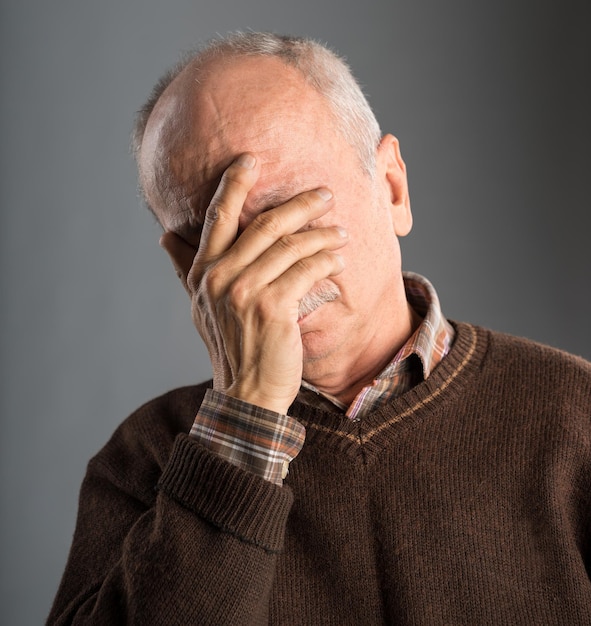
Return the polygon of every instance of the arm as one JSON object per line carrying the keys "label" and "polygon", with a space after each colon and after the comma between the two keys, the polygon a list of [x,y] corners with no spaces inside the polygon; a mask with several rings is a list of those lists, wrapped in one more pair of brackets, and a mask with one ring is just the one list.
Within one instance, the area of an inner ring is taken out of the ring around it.
{"label": "arm", "polygon": [[[66,571],[48,623],[53,624],[144,624],[155,623],[178,624],[251,624],[264,623],[277,556],[282,547],[284,529],[292,498],[290,491],[236,468],[209,452],[183,434],[176,438],[159,479],[155,467],[145,459],[153,453],[137,427],[132,430],[127,422],[90,464],[82,487],[77,527]],[[129,436],[137,438],[130,450]],[[139,468],[132,475],[128,472],[133,465]]]}

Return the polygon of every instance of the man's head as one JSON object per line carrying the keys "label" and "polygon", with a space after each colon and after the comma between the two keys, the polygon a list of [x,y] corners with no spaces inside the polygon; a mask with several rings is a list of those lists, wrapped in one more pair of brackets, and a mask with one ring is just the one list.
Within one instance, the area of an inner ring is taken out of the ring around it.
{"label": "man's head", "polygon": [[[351,237],[342,251],[345,267],[343,273],[315,284],[314,295],[324,290],[337,295],[301,322],[306,377],[312,380],[311,363],[330,369],[337,356],[374,362],[388,355],[372,355],[378,336],[385,346],[395,346],[411,329],[402,280],[398,237],[406,235],[412,224],[405,168],[396,139],[389,134],[381,139],[375,118],[346,66],[333,54],[314,43],[254,34],[235,37],[212,46],[174,72],[157,90],[139,121],[136,142],[140,178],[146,199],[165,231],[175,233],[196,250],[199,246],[204,214],[225,169],[243,152],[256,154],[259,174],[243,205],[238,235],[262,212],[284,203],[303,192],[325,187],[333,193],[333,210],[308,224],[306,228],[343,227]],[[254,43],[260,51],[251,52]],[[272,53],[262,43],[267,41]]]}

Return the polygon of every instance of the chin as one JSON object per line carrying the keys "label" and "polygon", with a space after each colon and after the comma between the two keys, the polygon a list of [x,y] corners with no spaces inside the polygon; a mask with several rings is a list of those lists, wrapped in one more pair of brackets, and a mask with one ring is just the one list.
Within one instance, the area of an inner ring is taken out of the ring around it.
{"label": "chin", "polygon": [[308,332],[302,333],[303,357],[304,369],[307,364],[312,364],[328,357],[335,351],[338,344],[337,338],[332,333],[321,330],[312,330]]}

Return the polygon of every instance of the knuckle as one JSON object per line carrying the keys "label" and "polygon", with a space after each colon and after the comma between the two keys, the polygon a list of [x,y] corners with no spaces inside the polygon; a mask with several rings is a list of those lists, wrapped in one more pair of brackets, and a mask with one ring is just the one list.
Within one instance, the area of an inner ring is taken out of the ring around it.
{"label": "knuckle", "polygon": [[206,211],[204,219],[204,226],[210,227],[215,223],[225,224],[228,220],[231,207],[228,199],[217,193],[212,199]]}
{"label": "knuckle", "polygon": [[191,270],[187,277],[187,287],[190,293],[196,293],[199,287],[200,283],[199,277],[195,271]]}
{"label": "knuckle", "polygon": [[188,285],[193,294],[197,296],[200,301],[216,299],[221,290],[223,282],[223,269],[219,264],[215,264],[202,271],[191,273],[188,278]]}
{"label": "knuckle", "polygon": [[217,220],[219,216],[218,203],[216,200],[215,195],[210,202],[205,212],[204,219],[204,227],[209,226]]}
{"label": "knuckle", "polygon": [[206,270],[202,263],[195,259],[192,267],[189,272],[187,276],[187,286],[191,292],[195,292],[200,286],[203,277]]}
{"label": "knuckle", "polygon": [[213,294],[217,293],[223,280],[223,271],[220,265],[216,264],[211,266],[204,274],[202,278],[201,282],[208,293]]}
{"label": "knuckle", "polygon": [[299,258],[304,254],[303,246],[300,238],[295,235],[286,235],[278,240],[276,244],[281,251],[289,253],[292,257]]}
{"label": "knuckle", "polygon": [[319,196],[315,193],[310,192],[306,192],[294,197],[292,200],[294,206],[300,210],[307,213],[315,207],[319,200]]}
{"label": "knuckle", "polygon": [[321,250],[312,256],[302,259],[296,264],[298,272],[305,277],[314,279],[318,276],[325,274],[332,269],[335,262],[335,255],[331,252],[327,250]]}
{"label": "knuckle", "polygon": [[245,309],[250,299],[250,290],[245,281],[241,279],[236,279],[228,289],[228,298],[231,308],[235,311],[240,311]]}
{"label": "knuckle", "polygon": [[305,258],[300,260],[293,266],[296,272],[302,277],[307,279],[311,277],[314,273],[314,263],[312,258]]}
{"label": "knuckle", "polygon": [[277,212],[271,211],[266,211],[256,216],[251,225],[254,229],[267,236],[274,237],[274,238],[279,237],[282,233],[282,221],[280,216]]}
{"label": "knuckle", "polygon": [[256,300],[255,307],[255,313],[259,320],[268,321],[266,322],[273,320],[277,315],[277,307],[273,298],[269,297],[262,297]]}
{"label": "knuckle", "polygon": [[226,303],[229,308],[237,318],[242,319],[258,320],[258,322],[267,323],[274,320],[277,316],[278,308],[276,302],[268,288],[254,291],[248,281],[238,278],[232,283],[227,292],[227,298]]}

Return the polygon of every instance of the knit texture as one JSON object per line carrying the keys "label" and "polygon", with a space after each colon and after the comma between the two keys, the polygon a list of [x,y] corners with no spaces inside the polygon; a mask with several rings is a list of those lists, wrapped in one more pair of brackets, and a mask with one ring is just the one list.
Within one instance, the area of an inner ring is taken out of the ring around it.
{"label": "knit texture", "polygon": [[296,402],[289,413],[306,426],[306,441],[282,488],[221,460],[187,436],[207,385],[183,388],[148,403],[124,422],[101,452],[90,462],[81,492],[78,522],[68,564],[49,620],[50,624],[210,624],[411,625],[497,624],[591,625],[591,363],[546,347],[465,324],[456,324],[457,336],[451,351],[426,381],[357,422]]}

